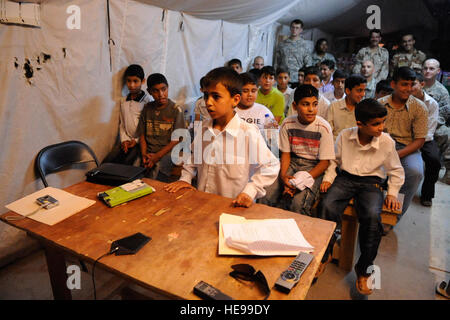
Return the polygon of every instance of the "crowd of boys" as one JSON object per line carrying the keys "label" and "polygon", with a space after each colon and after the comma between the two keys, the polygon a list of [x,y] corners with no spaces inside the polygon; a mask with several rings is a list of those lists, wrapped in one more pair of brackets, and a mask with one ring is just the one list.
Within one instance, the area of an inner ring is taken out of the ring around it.
{"label": "crowd of boys", "polygon": [[[360,293],[370,294],[368,267],[373,264],[382,235],[389,231],[381,223],[380,213],[383,205],[393,210],[403,209],[399,219],[404,215],[424,176],[421,198],[422,204],[430,206],[441,165],[439,147],[447,146],[447,132],[441,129],[441,144],[435,141],[436,131],[449,125],[449,99],[436,80],[438,66],[435,59],[424,60],[420,52],[413,48],[408,34],[404,45],[412,55],[395,55],[391,81],[387,80],[389,63],[385,61],[385,49],[378,46],[382,36],[378,29],[370,32],[370,46],[359,50],[353,76],[335,68],[335,60],[325,58],[324,47],[312,57],[299,37],[304,24],[295,19],[291,24],[291,38],[282,43],[277,50],[276,62],[279,68],[265,65],[261,56],[254,58],[253,69],[244,74],[240,59],[231,59],[227,66],[213,69],[200,79],[200,89],[203,95],[195,102],[193,122],[196,129],[191,150],[184,150],[181,177],[173,179],[172,167],[181,164],[180,155],[172,151],[183,138],[172,133],[178,129],[187,129],[191,122],[185,118],[181,107],[168,98],[169,84],[163,74],[153,73],[146,79],[140,65],[130,65],[123,76],[130,93],[120,102],[119,135],[120,141],[104,161],[143,165],[147,170],[148,177],[170,183],[164,189],[170,193],[185,188],[191,188],[232,198],[232,205],[248,207],[257,202],[337,222],[338,228],[322,261],[324,265],[329,261],[338,232],[342,214],[349,201],[353,197],[360,225],[359,238],[361,254],[355,268],[357,275],[356,287]],[[293,58],[288,53],[298,46],[302,47]],[[302,61],[301,67],[290,68],[294,61]],[[399,193],[405,194],[403,204],[398,201]],[[148,94],[140,88],[146,83]],[[192,148],[200,148],[201,152],[196,154]]]}

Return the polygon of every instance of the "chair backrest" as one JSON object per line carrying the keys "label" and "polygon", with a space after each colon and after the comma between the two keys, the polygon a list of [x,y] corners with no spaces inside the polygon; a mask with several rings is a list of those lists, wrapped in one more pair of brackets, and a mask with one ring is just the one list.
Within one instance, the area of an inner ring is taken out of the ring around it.
{"label": "chair backrest", "polygon": [[97,167],[99,164],[98,160],[92,149],[84,143],[80,141],[67,141],[61,143],[50,145],[39,151],[35,161],[35,168],[43,183],[47,188],[48,186],[45,176],[54,172],[68,169],[70,165],[95,161]]}

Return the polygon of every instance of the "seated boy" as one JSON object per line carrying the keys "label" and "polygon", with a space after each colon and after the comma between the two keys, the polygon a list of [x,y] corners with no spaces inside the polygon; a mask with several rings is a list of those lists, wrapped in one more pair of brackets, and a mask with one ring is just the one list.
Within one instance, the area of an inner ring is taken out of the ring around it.
{"label": "seated boy", "polygon": [[[194,120],[197,121],[202,121],[210,118],[209,114],[206,108],[205,102],[203,96],[200,96],[195,103],[194,108],[194,116],[195,114]],[[204,78],[203,76],[200,80],[200,90],[203,95],[204,87],[203,80],[204,82]]]}
{"label": "seated boy", "polygon": [[439,117],[439,106],[436,100],[427,94],[424,90],[425,83],[424,76],[420,73],[416,73],[416,79],[412,88],[412,95],[424,103],[428,112],[428,130],[424,145],[420,150],[425,165],[424,180],[422,184],[420,201],[422,205],[428,207],[432,206],[432,200],[435,194],[435,184],[439,177],[439,173],[441,166],[440,157],[441,157],[438,146],[434,138],[434,134],[438,125]]}
{"label": "seated boy", "polygon": [[243,70],[241,60],[234,58],[229,61],[227,65],[228,67],[233,69],[234,70],[238,73],[242,73]]}
{"label": "seated boy", "polygon": [[126,98],[124,97],[120,99],[119,130],[120,145],[116,145],[103,161],[104,162],[120,163],[130,165],[132,165],[139,156],[139,145],[138,147],[139,136],[137,129],[141,112],[145,104],[150,102],[150,97],[140,88],[145,81],[144,71],[140,65],[132,64],[125,69],[124,77],[129,93]]}
{"label": "seated boy", "polygon": [[272,112],[265,106],[261,104],[255,102],[258,90],[256,78],[252,74],[248,73],[241,73],[240,76],[242,83],[242,90],[241,97],[240,101],[235,110],[241,119],[248,123],[256,125],[263,134],[264,130],[267,126],[268,122],[272,123],[272,119],[274,119]]}
{"label": "seated boy", "polygon": [[277,123],[281,124],[284,118],[284,113],[285,103],[284,96],[277,88],[273,87],[275,83],[275,69],[271,66],[264,66],[261,70],[261,75],[259,80],[260,86],[256,100],[256,102],[266,106],[271,111],[274,116]]}
{"label": "seated boy", "polygon": [[[320,75],[320,71],[318,67],[308,67],[304,69],[305,75],[304,84],[308,84],[313,86],[319,90],[321,84]],[[327,110],[330,104],[330,103],[319,91],[319,95],[317,115],[325,119],[327,115]],[[291,105],[289,108],[288,115],[286,116],[291,116],[296,114],[296,110],[291,103]]]}
{"label": "seated boy", "polygon": [[352,75],[345,80],[345,91],[346,95],[344,99],[338,100],[330,104],[328,110],[326,119],[329,123],[333,131],[333,136],[335,140],[342,129],[356,126],[356,120],[354,114],[355,107],[364,97],[365,93],[366,79],[360,75]]}
{"label": "seated boy", "polygon": [[424,144],[428,129],[428,113],[426,107],[423,102],[411,95],[412,91],[412,87],[416,78],[416,73],[411,69],[407,67],[401,67],[394,70],[393,79],[390,86],[394,89],[393,93],[378,100],[379,102],[387,107],[388,113],[385,126],[386,130],[395,141],[398,154],[405,172],[405,181],[399,193],[405,194],[402,211],[402,216],[406,212],[413,197],[416,192],[423,177],[423,162],[419,151]]}
{"label": "seated boy", "polygon": [[[297,111],[297,115],[286,118],[280,129],[281,168],[279,178],[270,186],[266,189],[268,194],[258,202],[272,206],[278,206],[284,209],[307,215],[312,215],[311,209],[318,196],[323,173],[329,165],[329,160],[334,159],[334,149],[331,129],[328,123],[321,117],[316,117],[318,105],[318,90],[310,85],[301,85],[295,91],[293,106]],[[290,182],[295,179],[294,183]]]}
{"label": "seated boy", "polygon": [[[205,87],[204,96],[207,109],[212,119],[202,122],[201,133],[197,133],[193,144],[194,152],[190,160],[184,163],[180,180],[166,186],[165,190],[172,193],[184,188],[194,188],[191,184],[193,178],[197,175],[197,186],[198,190],[233,198],[232,204],[236,206],[250,207],[255,199],[265,195],[264,187],[271,185],[277,177],[279,170],[279,162],[268,148],[257,127],[242,120],[234,110],[241,98],[242,82],[238,74],[229,68],[217,68],[210,71],[205,77]],[[201,159],[195,159],[196,155],[200,155]]]}
{"label": "seated boy", "polygon": [[348,75],[344,72],[338,69],[334,72],[333,76],[333,80],[332,82],[334,90],[329,92],[328,92],[323,95],[331,103],[337,100],[339,100],[345,97],[345,81],[348,77]]}
{"label": "seated boy", "polygon": [[180,107],[176,106],[175,103],[168,98],[168,83],[164,75],[158,73],[154,73],[149,76],[147,80],[147,90],[152,96],[154,100],[144,106],[140,118],[139,126],[140,138],[140,148],[142,156],[142,163],[144,167],[148,169],[146,176],[153,179],[158,179],[165,182],[169,181],[173,164],[171,158],[171,150],[179,141],[171,141],[171,136],[173,131],[180,128],[185,128],[185,122],[183,118],[183,113]]}
{"label": "seated boy", "polygon": [[324,94],[333,91],[334,88],[332,83],[333,79],[333,74],[335,66],[335,63],[331,60],[324,60],[320,63],[321,81],[321,85],[319,89],[319,93],[323,95]]}
{"label": "seated boy", "polygon": [[288,86],[290,79],[289,72],[283,68],[279,68],[276,72],[277,89],[282,93],[283,93],[285,99],[285,103],[284,114],[286,115],[291,104],[293,100],[294,89],[293,89]]}
{"label": "seated boy", "polygon": [[293,87],[293,89],[294,89],[299,86],[304,84],[305,74],[306,67],[303,67],[298,70],[298,81],[297,86]]}
{"label": "seated boy", "polygon": [[390,85],[390,81],[388,80],[381,80],[377,83],[375,91],[375,97],[377,100],[385,96],[392,94],[393,90],[391,86]]}
{"label": "seated boy", "polygon": [[[388,176],[388,186],[387,195],[384,201],[387,207],[396,210],[400,207],[397,197],[404,180],[404,172],[395,148],[395,142],[388,134],[383,132],[387,111],[385,107],[373,99],[365,99],[356,105],[355,112],[357,127],[344,129],[339,135],[335,143],[336,160],[332,161],[326,171],[320,188],[320,192],[327,192],[319,205],[320,217],[324,219],[334,221],[339,225],[344,211],[348,204],[350,199],[354,198],[354,204],[358,217],[359,225],[359,242],[361,254],[355,268],[357,276],[356,288],[362,294],[368,295],[372,293],[372,289],[368,283],[369,276],[368,267],[372,265],[377,254],[378,248],[382,235],[381,215],[383,203],[383,193],[380,187],[384,179]],[[328,261],[336,238],[332,237],[325,256],[321,261]]]}

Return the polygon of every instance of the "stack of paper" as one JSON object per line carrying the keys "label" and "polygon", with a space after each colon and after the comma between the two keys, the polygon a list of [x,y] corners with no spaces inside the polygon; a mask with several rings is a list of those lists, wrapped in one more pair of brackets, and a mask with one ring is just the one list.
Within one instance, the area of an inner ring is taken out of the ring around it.
{"label": "stack of paper", "polygon": [[226,214],[222,214],[220,218],[219,254],[249,254],[266,256],[277,255],[291,255],[296,256],[300,251],[311,252],[314,248],[307,242],[294,219],[277,219],[255,220],[248,220],[242,217]]}

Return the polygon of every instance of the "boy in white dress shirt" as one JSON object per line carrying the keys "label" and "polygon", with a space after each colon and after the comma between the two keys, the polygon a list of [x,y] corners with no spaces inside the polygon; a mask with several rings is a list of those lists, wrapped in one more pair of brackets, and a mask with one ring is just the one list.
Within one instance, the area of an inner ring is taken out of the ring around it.
{"label": "boy in white dress shirt", "polygon": [[124,73],[124,77],[129,93],[126,97],[122,97],[120,101],[119,126],[119,134],[120,144],[116,144],[112,151],[106,156],[103,162],[111,162],[132,165],[139,156],[140,152],[138,143],[139,139],[139,135],[137,129],[141,112],[145,104],[151,101],[150,96],[140,88],[145,82],[145,77],[143,68],[139,65],[133,64],[128,66]]}
{"label": "boy in white dress shirt", "polygon": [[195,189],[191,184],[193,177],[197,176],[197,186],[198,190],[233,198],[232,204],[236,206],[250,207],[255,199],[265,195],[265,187],[271,185],[278,175],[279,169],[279,161],[267,147],[263,137],[257,127],[242,120],[236,113],[234,109],[238,104],[241,98],[242,80],[236,72],[229,68],[222,68],[212,69],[205,77],[204,81],[205,85],[204,96],[207,109],[212,119],[203,121],[201,131],[196,134],[193,144],[193,153],[189,161],[184,164],[180,180],[166,186],[165,190],[172,193],[184,188]]}
{"label": "boy in white dress shirt", "polygon": [[[320,188],[321,192],[326,192],[325,196],[319,205],[322,218],[340,223],[343,211],[347,206],[350,199],[354,198],[355,206],[360,225],[359,230],[359,242],[361,250],[361,255],[355,267],[357,277],[356,288],[362,294],[368,295],[372,293],[371,285],[368,281],[370,274],[367,268],[372,265],[377,253],[382,234],[381,214],[383,203],[383,193],[380,186],[387,175],[388,179],[387,195],[384,201],[387,207],[396,210],[401,207],[397,197],[404,180],[404,171],[395,147],[395,142],[388,134],[383,132],[385,122],[387,115],[387,108],[373,99],[365,99],[356,105],[355,114],[357,127],[347,128],[340,132],[335,144],[336,160],[331,162],[325,174]],[[322,262],[328,260],[335,241],[333,236]]]}
{"label": "boy in white dress shirt", "polygon": [[[331,128],[324,119],[317,115],[319,90],[310,85],[301,85],[295,91],[293,106],[297,111],[297,115],[291,116],[284,120],[280,129],[281,166],[279,179],[266,189],[268,194],[258,202],[265,204],[278,207],[305,215],[315,215],[311,210],[319,195],[319,189],[323,175],[329,164],[329,160],[334,159],[334,147]],[[294,184],[290,183],[294,179]]]}

